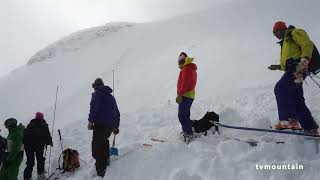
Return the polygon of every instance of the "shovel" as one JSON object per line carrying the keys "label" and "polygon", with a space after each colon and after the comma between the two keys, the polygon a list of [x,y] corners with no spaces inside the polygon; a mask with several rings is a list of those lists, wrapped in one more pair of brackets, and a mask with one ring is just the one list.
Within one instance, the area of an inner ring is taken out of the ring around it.
{"label": "shovel", "polygon": [[111,148],[110,149],[110,155],[118,156],[119,154],[118,148],[115,147],[115,139],[116,135],[114,133],[113,143]]}

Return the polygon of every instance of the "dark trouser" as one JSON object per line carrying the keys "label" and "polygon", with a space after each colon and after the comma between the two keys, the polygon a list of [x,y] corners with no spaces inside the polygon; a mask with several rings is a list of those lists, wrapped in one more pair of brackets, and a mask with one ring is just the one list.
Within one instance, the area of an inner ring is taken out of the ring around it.
{"label": "dark trouser", "polygon": [[27,179],[31,178],[34,165],[35,165],[35,156],[37,160],[37,173],[40,174],[44,173],[45,159],[45,157],[43,157],[44,149],[44,145],[42,146],[35,146],[31,147],[30,145],[26,145],[25,147],[25,151],[27,158],[26,166],[27,164],[27,166],[24,171],[24,178]]}
{"label": "dark trouser", "polygon": [[96,167],[97,175],[103,177],[105,174],[106,168],[108,164],[110,156],[109,151],[109,142],[108,138],[109,138],[112,132],[112,129],[110,128],[101,127],[95,126],[93,130],[92,147],[92,155],[93,157],[96,161],[95,165]]}
{"label": "dark trouser", "polygon": [[179,105],[178,113],[178,117],[180,122],[181,123],[183,132],[184,132],[191,135],[193,134],[192,129],[192,122],[190,118],[190,111],[193,101],[193,99],[185,97],[182,97],[182,101]]}
{"label": "dark trouser", "polygon": [[302,128],[306,130],[314,129],[319,128],[317,124],[314,120],[312,116],[310,111],[306,105],[303,93],[303,87],[302,83],[296,84],[298,83],[294,83],[294,79],[292,71],[287,71],[278,82],[275,87],[274,91],[276,98],[278,109],[279,120],[288,120],[289,118],[296,119],[298,120]]}

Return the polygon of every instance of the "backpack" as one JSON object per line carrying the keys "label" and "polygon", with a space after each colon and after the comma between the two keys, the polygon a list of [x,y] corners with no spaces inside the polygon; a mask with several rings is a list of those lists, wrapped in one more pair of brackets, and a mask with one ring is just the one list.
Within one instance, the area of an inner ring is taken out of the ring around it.
{"label": "backpack", "polygon": [[5,158],[5,151],[7,147],[7,140],[1,136],[0,137],[0,167]]}
{"label": "backpack", "polygon": [[[308,71],[313,74],[316,74],[320,72],[320,57],[319,52],[314,44],[313,45],[313,49],[312,56],[309,63],[309,69]],[[288,29],[295,29],[295,26],[291,25],[289,25]],[[291,32],[287,35],[291,37],[292,40]],[[282,47],[282,42],[281,41],[279,42]],[[294,40],[293,42],[295,43]]]}
{"label": "backpack", "polygon": [[62,168],[60,167],[60,163],[59,164],[59,168],[60,170],[69,171],[67,172],[73,171],[78,168],[80,167],[80,165],[79,154],[77,150],[73,150],[73,149],[68,148],[66,149],[65,149],[60,156],[59,161],[60,162],[61,155],[62,155],[63,159]]}
{"label": "backpack", "polygon": [[314,46],[314,50],[313,48],[312,56],[309,63],[309,71],[314,74],[316,74],[320,72],[320,56],[318,51],[315,45]]}

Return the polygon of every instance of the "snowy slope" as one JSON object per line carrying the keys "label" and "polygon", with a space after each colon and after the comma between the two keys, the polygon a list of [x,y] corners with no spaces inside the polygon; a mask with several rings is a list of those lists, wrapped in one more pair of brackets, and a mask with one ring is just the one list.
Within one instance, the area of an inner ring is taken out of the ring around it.
{"label": "snowy slope", "polygon": [[[112,70],[115,70],[115,93],[121,113],[121,132],[118,138],[120,152],[130,152],[112,164],[105,179],[164,179],[177,180],[194,179],[199,180],[224,179],[315,179],[319,173],[317,168],[320,164],[319,155],[315,154],[314,143],[294,137],[236,131],[223,129],[223,135],[248,139],[280,139],[290,141],[285,144],[262,143],[258,147],[253,148],[244,143],[226,139],[212,135],[200,139],[187,146],[179,141],[180,126],[177,119],[177,106],[174,101],[176,81],[179,71],[176,64],[178,54],[185,50],[190,56],[195,57],[195,62],[198,66],[197,96],[192,109],[192,119],[199,119],[207,110],[214,110],[220,114],[222,123],[265,128],[277,120],[273,88],[282,73],[268,71],[267,66],[277,62],[279,50],[271,31],[273,23],[277,20],[282,19],[299,27],[304,27],[316,44],[320,44],[320,26],[314,22],[315,17],[320,17],[319,2],[315,1],[302,2],[297,0],[269,1],[258,1],[248,0],[234,2],[204,11],[178,17],[169,20],[144,24],[124,23],[112,23],[75,33],[51,45],[35,54],[26,65],[0,80],[0,118],[16,117],[20,122],[27,123],[36,111],[43,111],[52,127],[53,105],[56,85],[59,84],[59,96],[57,109],[56,128],[61,128],[64,137],[63,146],[71,146],[79,150],[83,164],[81,170],[67,179],[91,179],[94,172],[93,162],[90,151],[91,132],[86,131],[86,125],[92,82],[96,77],[102,77],[106,84],[112,85]],[[319,89],[309,80],[309,86],[305,88],[306,100],[315,118],[320,122]],[[296,163],[305,165],[304,171],[256,170],[255,164],[279,164]],[[55,133],[55,146],[53,150],[53,169],[55,168],[60,149],[58,138]],[[169,143],[158,143],[150,142],[149,137],[156,137],[167,139]],[[142,147],[141,143],[154,143],[153,148],[149,149]]]}

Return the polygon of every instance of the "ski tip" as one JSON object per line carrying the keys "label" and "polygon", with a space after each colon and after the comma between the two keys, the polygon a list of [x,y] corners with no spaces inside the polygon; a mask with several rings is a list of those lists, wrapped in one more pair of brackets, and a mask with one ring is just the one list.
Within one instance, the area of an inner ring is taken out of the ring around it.
{"label": "ski tip", "polygon": [[145,143],[141,145],[143,145],[143,147],[150,148],[153,146],[150,144]]}

